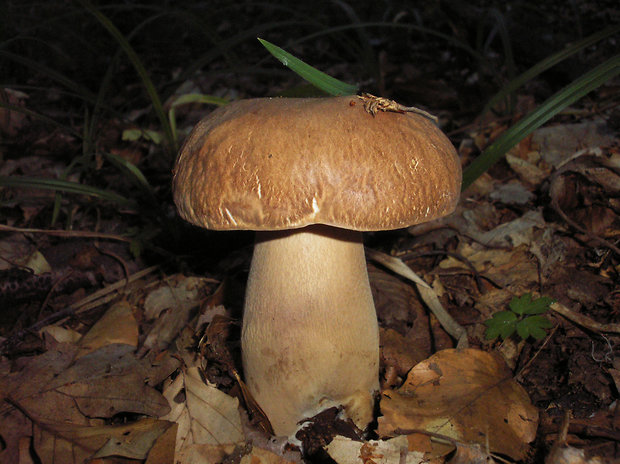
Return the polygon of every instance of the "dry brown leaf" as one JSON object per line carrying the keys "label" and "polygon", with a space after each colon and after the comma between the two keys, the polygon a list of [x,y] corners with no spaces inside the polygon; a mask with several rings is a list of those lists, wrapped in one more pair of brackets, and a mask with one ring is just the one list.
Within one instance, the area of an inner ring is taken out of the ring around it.
{"label": "dry brown leaf", "polygon": [[58,415],[58,411],[62,411],[64,417],[71,422],[87,425],[88,421],[78,409],[70,397],[56,395],[53,390],[53,383],[56,379],[70,364],[77,352],[77,346],[66,344],[59,344],[57,349],[49,351],[39,356],[23,359],[24,367],[17,372],[4,375],[0,380],[0,399],[9,399],[11,404],[17,404],[31,417],[47,417],[51,415]]}
{"label": "dry brown leaf", "polygon": [[535,258],[531,256],[528,246],[524,245],[509,250],[497,249],[490,249],[475,243],[471,245],[464,243],[457,251],[472,264],[478,272],[484,275],[499,285],[508,287],[515,293],[522,293],[531,291],[532,286],[538,283],[538,266]]}
{"label": "dry brown leaf", "polygon": [[10,407],[5,409],[0,402],[0,462],[5,463],[21,462],[19,457],[22,453],[22,441],[25,440],[29,447],[32,433],[32,423],[22,412],[15,408]]}
{"label": "dry brown leaf", "polygon": [[260,448],[253,446],[251,452],[243,456],[240,461],[240,464],[292,464],[292,461],[289,461],[282,457],[270,451]]}
{"label": "dry brown leaf", "polygon": [[21,371],[5,376],[0,382],[4,391],[0,391],[0,398],[6,396],[32,419],[41,422],[55,422],[60,420],[75,425],[90,425],[89,417],[110,417],[121,412],[130,412],[160,417],[169,411],[168,403],[159,392],[145,383],[148,373],[147,361],[138,361],[133,353],[133,347],[126,345],[109,345],[74,361],[78,348],[71,345],[59,344],[56,350],[51,350],[39,356],[27,359],[26,365]]}
{"label": "dry brown leaf", "polygon": [[238,447],[234,444],[214,445],[199,445],[195,444],[190,447],[186,448],[175,454],[174,461],[175,464],[206,464],[221,463],[229,456],[234,453]]}
{"label": "dry brown leaf", "polygon": [[144,464],[168,464],[174,462],[174,457],[176,437],[178,428],[178,424],[174,423],[161,435],[157,438],[148,452],[147,458]]}
{"label": "dry brown leaf", "polygon": [[35,450],[42,463],[81,463],[90,458],[101,458],[109,456],[121,456],[134,459],[145,459],[155,440],[173,425],[169,422],[155,419],[145,419],[132,424],[117,426],[99,426],[95,427],[67,424],[59,422],[35,424],[33,441]]}
{"label": "dry brown leaf", "polygon": [[35,464],[32,455],[30,448],[31,448],[31,437],[21,437],[18,442],[19,452],[19,456],[17,460],[11,461],[1,461],[4,462],[17,462],[20,464]]}
{"label": "dry brown leaf", "polygon": [[493,462],[491,457],[487,451],[482,445],[476,443],[474,444],[457,444],[455,453],[448,464],[486,464],[490,462]]}
{"label": "dry brown leaf", "polygon": [[426,309],[420,301],[413,286],[369,263],[368,268],[369,279],[378,316],[382,322],[382,326],[388,328],[397,328],[414,326],[414,331],[421,339],[418,345],[422,347],[429,347],[431,343],[429,332],[422,329],[428,326],[428,318]]}
{"label": "dry brown leaf", "polygon": [[106,312],[90,329],[79,341],[80,350],[77,357],[79,357],[94,351],[103,346],[114,344],[120,344],[129,345],[136,348],[138,343],[138,326],[133,314],[132,307],[127,301],[120,301],[109,308]]}
{"label": "dry brown leaf", "polygon": [[604,464],[604,461],[598,457],[587,458],[584,450],[579,449],[565,445],[565,446],[554,449],[545,460],[545,464]]}
{"label": "dry brown leaf", "polygon": [[543,169],[535,164],[510,153],[507,153],[505,158],[510,167],[515,171],[522,181],[532,185],[538,185],[547,178],[549,174],[548,169]]}
{"label": "dry brown leaf", "polygon": [[333,459],[339,464],[365,464],[369,463],[382,464],[419,464],[424,462],[424,453],[408,450],[408,441],[405,436],[401,436],[388,440],[373,440],[365,442],[355,441],[343,436],[336,436],[325,448],[329,455]]}
{"label": "dry brown leaf", "polygon": [[379,418],[379,435],[391,436],[407,430],[426,430],[451,437],[460,442],[485,444],[488,436],[490,450],[507,455],[517,460],[524,457],[528,449],[528,443],[534,439],[538,420],[538,410],[532,406],[525,390],[512,379],[512,374],[499,356],[475,349],[448,349],[437,353],[413,368],[410,372],[406,382],[400,389],[384,391],[381,400],[381,409],[383,416]]}
{"label": "dry brown leaf", "polygon": [[[177,422],[179,426],[177,436],[175,459],[179,460],[181,456],[194,455],[193,447],[204,445],[236,444],[244,441],[240,415],[238,409],[238,400],[211,386],[204,383],[197,368],[188,368],[179,375],[164,391],[164,396],[168,401],[171,407],[170,413],[161,419]],[[179,399],[184,392],[184,401]]]}
{"label": "dry brown leaf", "polygon": [[187,306],[194,307],[200,304],[203,290],[210,283],[206,278],[194,277],[185,277],[180,275],[168,279],[168,284],[160,287],[150,292],[147,296],[144,303],[144,314],[147,319],[157,319],[163,311],[172,308],[177,308],[181,306]]}
{"label": "dry brown leaf", "polygon": [[524,205],[535,199],[535,195],[518,180],[514,180],[503,183],[500,183],[491,191],[488,194],[491,200],[500,202],[505,205]]}
{"label": "dry brown leaf", "polygon": [[60,326],[53,325],[49,325],[42,328],[38,333],[42,336],[50,335],[57,343],[76,343],[82,338],[82,334],[74,330],[65,328]]}
{"label": "dry brown leaf", "polygon": [[608,146],[614,143],[614,137],[607,126],[607,122],[602,119],[591,121],[586,121],[574,124],[553,125],[536,130],[532,136],[532,143],[537,149],[545,161],[557,168],[578,151],[586,149],[591,149],[603,146]]}
{"label": "dry brown leaf", "polygon": [[47,261],[44,255],[40,251],[36,250],[22,259],[15,260],[15,263],[20,265],[31,270],[35,275],[39,275],[53,271],[50,265]]}
{"label": "dry brown leaf", "polygon": [[188,277],[177,275],[169,278],[166,285],[152,291],[146,298],[144,305],[145,317],[149,319],[156,319],[145,339],[141,352],[145,352],[149,350],[165,350],[189,321],[192,309],[200,305],[207,287],[213,283],[211,279],[195,277]]}
{"label": "dry brown leaf", "polygon": [[[15,233],[11,234],[3,232],[3,238],[0,242],[0,256],[4,257],[0,261],[0,270],[6,270],[11,268],[19,260],[32,253],[36,249],[31,240],[26,238],[25,234],[19,233]],[[9,175],[8,174],[0,165],[0,175]]]}
{"label": "dry brown leaf", "polygon": [[384,367],[395,369],[396,375],[403,376],[407,374],[411,368],[419,362],[425,359],[426,355],[424,351],[414,346],[410,340],[394,330],[381,328],[380,331],[380,337],[381,357]]}

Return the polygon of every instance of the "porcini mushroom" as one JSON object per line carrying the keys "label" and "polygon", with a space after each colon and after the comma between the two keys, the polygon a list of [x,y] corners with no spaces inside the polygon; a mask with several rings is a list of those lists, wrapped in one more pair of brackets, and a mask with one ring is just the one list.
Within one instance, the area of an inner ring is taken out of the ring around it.
{"label": "porcini mushroom", "polygon": [[378,389],[379,351],[378,325],[367,273],[361,232],[401,228],[449,214],[455,207],[460,189],[461,169],[457,154],[447,137],[425,116],[401,111],[379,111],[357,96],[316,99],[260,99],[242,100],[218,109],[197,124],[180,151],[175,168],[173,184],[174,200],[183,219],[207,229],[223,230],[240,229],[258,231],[245,296],[242,335],[242,355],[245,380],[250,391],[268,417],[277,435],[293,436],[300,421],[330,407],[343,405],[345,413],[363,430],[372,419],[374,395]]}

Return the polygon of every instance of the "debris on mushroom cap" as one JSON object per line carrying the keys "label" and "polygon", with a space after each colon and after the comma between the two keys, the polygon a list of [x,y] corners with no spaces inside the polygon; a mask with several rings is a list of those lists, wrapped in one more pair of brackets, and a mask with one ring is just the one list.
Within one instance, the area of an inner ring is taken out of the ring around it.
{"label": "debris on mushroom cap", "polygon": [[362,231],[397,229],[450,214],[454,210],[460,192],[461,168],[457,153],[448,138],[427,118],[413,113],[381,112],[373,116],[360,105],[350,104],[357,96],[332,98],[285,99],[281,98],[242,100],[218,109],[197,124],[182,148],[176,163],[173,184],[175,202],[181,216],[188,221],[209,229],[279,230],[304,227],[311,224],[322,224]]}

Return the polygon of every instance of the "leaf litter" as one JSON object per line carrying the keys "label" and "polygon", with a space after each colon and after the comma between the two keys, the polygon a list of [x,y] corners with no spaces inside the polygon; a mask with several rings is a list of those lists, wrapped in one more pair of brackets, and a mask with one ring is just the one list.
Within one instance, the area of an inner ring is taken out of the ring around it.
{"label": "leaf litter", "polygon": [[[501,456],[533,463],[533,444],[547,452],[549,464],[600,461],[586,456],[582,448],[609,454],[620,440],[618,329],[620,294],[617,287],[620,177],[618,142],[603,119],[575,123],[563,122],[540,129],[511,150],[502,167],[484,175],[466,192],[455,215],[410,229],[382,251],[404,263],[409,272],[370,263],[370,276],[381,326],[382,388],[376,441],[334,436],[323,447],[337,463],[488,462]],[[40,266],[56,245],[26,232],[13,231],[0,240],[0,270],[27,269],[41,288],[18,287],[16,293],[1,295],[21,312],[35,315],[17,325],[23,333],[9,344],[0,361],[0,462],[40,462],[81,462],[115,456],[146,462],[204,462],[281,463],[301,460],[299,455],[262,433],[244,401],[241,386],[232,374],[237,370],[238,315],[229,299],[213,297],[222,287],[213,279],[135,271],[144,264],[124,256],[131,272],[92,273],[75,288],[54,285],[65,269],[52,259]],[[547,314],[554,326],[543,340],[486,341],[484,321],[508,307],[510,301],[527,293],[557,299]],[[20,189],[3,204],[20,212],[11,218],[11,224],[26,223],[41,214],[53,193]],[[65,165],[54,165],[41,156],[6,161],[0,173],[52,176]],[[484,148],[507,127],[493,120],[489,131],[473,130],[461,142],[461,155]],[[44,297],[54,288],[61,293],[48,309],[59,317],[40,326],[32,300]],[[31,122],[11,110],[10,118],[3,117],[1,130],[10,135]],[[69,146],[75,142],[59,133],[53,138],[38,137],[36,145],[42,154],[48,145]],[[428,310],[429,305],[446,310],[456,324],[446,329]],[[456,343],[454,326],[465,330],[471,348],[455,350]],[[139,161],[141,152],[112,146],[110,150]],[[14,104],[22,106],[29,96],[11,90]],[[86,258],[83,265],[89,272],[99,265]],[[431,292],[424,298],[414,281]]]}
{"label": "leaf litter", "polygon": [[[542,278],[549,295],[557,296],[559,288],[570,288],[553,305],[566,319],[553,318],[555,326],[574,331],[568,320],[596,331],[611,327],[602,323],[587,327],[584,317],[596,324],[597,309],[607,287],[605,256],[586,265],[599,270],[598,277],[581,273],[596,284],[583,289],[558,278],[558,265],[566,266],[581,243],[600,244],[616,235],[608,228],[615,223],[617,206],[612,200],[606,208],[614,214],[591,219],[604,223],[583,222],[569,195],[582,184],[581,194],[600,200],[602,191],[618,195],[616,158],[594,151],[575,156],[552,173],[549,191],[552,201],[584,224],[575,239],[566,234],[570,224],[549,225],[546,209],[530,209],[531,189],[513,181],[511,189],[492,189],[494,202],[467,209],[463,201],[455,215],[438,222],[431,227],[450,227],[464,238],[455,243],[454,253],[435,261],[434,268],[412,277],[393,265],[369,268],[380,321],[391,329],[382,329],[382,385],[378,433],[382,440],[362,442],[336,436],[325,449],[336,462],[413,462],[450,457],[454,464],[500,455],[517,460],[526,459],[536,435],[539,411],[514,377],[514,369],[527,368],[519,378],[528,386],[528,372],[538,372],[536,355],[523,343],[516,345],[509,339],[497,346],[499,355],[476,349],[444,349],[429,357],[429,345],[442,332],[425,311],[425,299],[417,296],[412,283],[423,278],[421,288],[431,289],[434,302],[451,311],[471,339],[485,345],[482,322],[507,306],[512,299],[538,288]],[[149,290],[128,290],[130,298],[114,302],[85,333],[59,325],[45,326],[39,332],[45,341],[44,353],[4,361],[0,391],[3,402],[1,421],[7,456],[17,456],[23,439],[31,440],[34,451],[42,462],[53,462],[69,454],[77,461],[114,455],[146,461],[152,449],[175,458],[176,462],[213,462],[235,453],[267,462],[291,462],[283,457],[283,448],[248,447],[251,426],[230,383],[224,392],[207,379],[203,358],[194,339],[204,329],[216,356],[222,356],[231,321],[221,298],[209,300],[217,280],[178,275],[160,283],[152,277]],[[479,315],[473,325],[452,309],[456,301],[468,302]],[[417,238],[428,233],[428,224],[408,229]],[[576,302],[593,311],[589,317],[569,308]],[[607,355],[611,379],[618,378],[613,356]],[[508,206],[524,209],[521,215],[511,211],[498,221]],[[600,296],[589,300],[590,291],[602,285]],[[492,180],[482,179],[470,195],[478,195],[480,185]],[[224,375],[234,361],[225,356]],[[588,378],[575,379],[573,385],[587,384]],[[131,418],[128,424],[114,423],[121,417]],[[615,382],[603,380],[599,390]],[[571,179],[571,192],[566,185],[562,178]],[[525,358],[534,365],[522,366]],[[547,417],[541,426],[549,428]]]}

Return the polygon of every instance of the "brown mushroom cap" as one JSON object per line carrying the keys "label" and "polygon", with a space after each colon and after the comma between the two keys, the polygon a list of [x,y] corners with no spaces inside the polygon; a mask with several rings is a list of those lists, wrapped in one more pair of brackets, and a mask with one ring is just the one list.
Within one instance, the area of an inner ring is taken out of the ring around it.
{"label": "brown mushroom cap", "polygon": [[242,100],[218,109],[197,124],[180,151],[176,164],[173,183],[174,199],[181,216],[189,222],[210,229],[284,230],[319,224],[361,231],[397,229],[446,215],[454,210],[460,192],[461,168],[457,153],[449,140],[428,118],[412,113],[379,112],[374,116],[365,110],[362,101],[355,96],[333,98],[299,99],[278,98]]}

